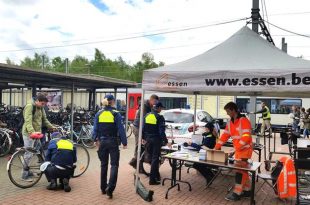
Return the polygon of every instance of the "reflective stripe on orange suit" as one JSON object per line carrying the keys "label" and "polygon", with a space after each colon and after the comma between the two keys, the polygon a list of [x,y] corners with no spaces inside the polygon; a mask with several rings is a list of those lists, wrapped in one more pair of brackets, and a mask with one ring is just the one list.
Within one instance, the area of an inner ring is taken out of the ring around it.
{"label": "reflective stripe on orange suit", "polygon": [[283,163],[283,168],[279,175],[278,180],[277,186],[279,198],[283,199],[286,198],[295,198],[297,193],[296,186],[296,177],[295,168],[293,160],[290,157],[284,156],[279,159],[279,161]]}

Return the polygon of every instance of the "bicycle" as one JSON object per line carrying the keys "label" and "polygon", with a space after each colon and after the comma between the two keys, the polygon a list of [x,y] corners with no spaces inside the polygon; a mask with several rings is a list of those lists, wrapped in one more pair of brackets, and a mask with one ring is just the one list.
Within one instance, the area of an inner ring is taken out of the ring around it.
{"label": "bicycle", "polygon": [[[82,122],[80,126],[79,124],[79,127],[75,127],[75,129],[73,129],[73,141],[77,143],[81,142],[83,146],[87,147],[88,148],[94,148],[95,146],[94,141],[91,134],[92,126],[87,123]],[[63,128],[68,134],[69,135],[71,131],[71,125],[69,122],[65,122]]]}
{"label": "bicycle", "polygon": [[[34,140],[31,148],[24,148],[26,147],[18,148],[17,150],[11,157],[7,164],[7,169],[9,178],[12,183],[16,186],[22,188],[29,188],[33,186],[39,182],[43,174],[40,170],[40,166],[44,161],[44,151],[42,147],[40,142],[40,138],[31,138]],[[90,160],[90,156],[88,151],[84,146],[74,143],[75,148],[76,146],[77,157],[78,161],[76,163],[73,178],[78,177],[85,173],[88,168]],[[26,181],[22,179],[22,171],[29,171],[33,176],[31,179]],[[24,156],[27,151],[33,154],[28,163],[25,160]],[[59,133],[62,135],[64,133]]]}
{"label": "bicycle", "polygon": [[9,131],[11,132],[13,132],[9,130],[4,128],[1,128],[0,131],[0,157],[4,156],[10,152],[12,144],[12,141]]}
{"label": "bicycle", "polygon": [[126,131],[126,135],[128,139],[133,133],[132,123],[128,121],[128,122],[126,127],[125,121],[123,121],[123,124]]}

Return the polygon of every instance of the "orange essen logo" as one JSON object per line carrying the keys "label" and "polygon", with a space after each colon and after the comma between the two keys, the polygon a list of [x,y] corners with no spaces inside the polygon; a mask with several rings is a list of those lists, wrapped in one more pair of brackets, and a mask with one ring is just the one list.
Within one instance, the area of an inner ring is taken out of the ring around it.
{"label": "orange essen logo", "polygon": [[156,81],[156,87],[159,88],[171,89],[175,89],[179,87],[187,87],[188,85],[188,83],[180,80],[176,78],[172,79],[173,76],[166,73],[163,73]]}

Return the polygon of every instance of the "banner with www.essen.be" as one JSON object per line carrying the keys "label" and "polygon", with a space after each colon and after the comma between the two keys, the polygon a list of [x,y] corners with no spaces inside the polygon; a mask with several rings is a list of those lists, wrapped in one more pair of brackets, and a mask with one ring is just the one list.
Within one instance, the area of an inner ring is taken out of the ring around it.
{"label": "banner with www.essen.be", "polygon": [[267,92],[269,93],[274,92],[302,92],[309,91],[310,95],[310,67],[309,70],[296,70],[292,71],[274,70],[266,70],[256,71],[252,70],[244,71],[223,71],[199,73],[194,71],[166,72],[151,72],[153,71],[144,72],[142,87],[146,90],[154,90],[168,92],[180,92],[189,93],[193,92],[210,93],[240,93],[244,92],[249,93],[258,92],[262,93]]}

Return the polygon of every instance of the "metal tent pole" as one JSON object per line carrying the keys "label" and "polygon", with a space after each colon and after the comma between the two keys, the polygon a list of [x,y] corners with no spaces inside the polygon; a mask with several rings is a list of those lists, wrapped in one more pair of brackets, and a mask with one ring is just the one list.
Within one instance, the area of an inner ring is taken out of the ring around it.
{"label": "metal tent pole", "polygon": [[196,112],[197,107],[196,109],[197,105],[197,93],[194,93],[195,97],[194,106],[194,124],[193,131],[193,135],[195,135],[196,125],[196,114],[197,110]]}
{"label": "metal tent pole", "polygon": [[135,189],[137,193],[138,183],[139,173],[140,157],[141,148],[142,134],[143,119],[144,107],[144,101],[145,91],[146,90],[142,89],[141,102],[140,110],[140,114],[139,131],[138,145],[137,158],[137,163],[135,177],[136,175],[135,182]]}
{"label": "metal tent pole", "polygon": [[74,116],[74,87],[75,89],[74,83],[72,83],[71,98],[71,131],[70,129],[71,133],[71,139],[73,142],[73,132]]}

